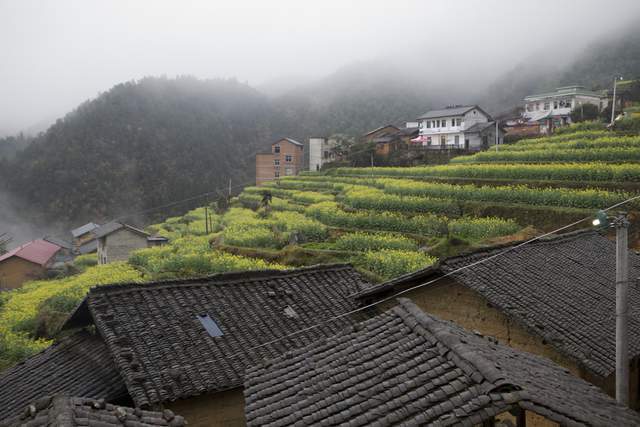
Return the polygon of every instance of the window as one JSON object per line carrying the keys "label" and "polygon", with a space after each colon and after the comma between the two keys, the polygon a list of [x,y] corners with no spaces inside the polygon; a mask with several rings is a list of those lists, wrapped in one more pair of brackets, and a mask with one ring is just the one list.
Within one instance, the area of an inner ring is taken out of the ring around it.
{"label": "window", "polygon": [[558,101],[554,101],[554,107],[553,107],[554,109],[558,109]]}
{"label": "window", "polygon": [[432,142],[432,138],[431,137],[427,137],[427,145],[430,146],[431,146]]}
{"label": "window", "polygon": [[442,135],[441,138],[440,142],[442,147],[443,146],[446,144],[446,136]]}
{"label": "window", "polygon": [[461,118],[457,118],[456,121],[456,126],[461,126],[462,120]]}
{"label": "window", "polygon": [[275,145],[274,148],[274,153],[280,153],[280,147],[279,145]]}
{"label": "window", "polygon": [[455,135],[454,140],[456,146],[460,145],[459,144],[459,139],[460,139],[459,135]]}
{"label": "window", "polygon": [[202,325],[211,337],[218,337],[223,336],[223,333],[219,327],[213,319],[207,314],[198,314],[198,319]]}
{"label": "window", "polygon": [[280,164],[280,159],[275,159],[274,161],[274,165],[277,166],[281,165]]}
{"label": "window", "polygon": [[550,103],[549,102],[545,102],[544,105],[544,109],[545,111],[549,110],[550,106]]}
{"label": "window", "polygon": [[429,128],[431,128],[431,121],[427,121],[426,123],[426,127]]}
{"label": "window", "polygon": [[285,162],[290,162],[288,163],[292,162],[292,155],[285,155]]}
{"label": "window", "polygon": [[274,174],[275,178],[279,178],[280,176],[280,171],[278,170],[276,170]]}
{"label": "window", "polygon": [[290,176],[293,175],[293,169],[289,167],[285,168],[285,174],[286,176]]}
{"label": "window", "polygon": [[324,159],[329,159],[329,151],[324,151]]}
{"label": "window", "polygon": [[452,127],[456,126],[455,119],[451,119],[451,125]]}

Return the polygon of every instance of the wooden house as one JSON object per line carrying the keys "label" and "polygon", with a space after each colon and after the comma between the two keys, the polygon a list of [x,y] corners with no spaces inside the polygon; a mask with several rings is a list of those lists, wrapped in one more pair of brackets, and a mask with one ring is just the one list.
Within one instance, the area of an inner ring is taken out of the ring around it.
{"label": "wooden house", "polygon": [[353,324],[354,320],[345,316],[319,328],[309,330],[272,345],[271,341],[304,328],[317,322],[356,309],[357,303],[351,296],[371,286],[349,265],[328,265],[285,271],[259,271],[222,274],[204,278],[141,284],[106,285],[93,288],[62,328],[71,334],[49,348],[0,374],[0,419],[14,413],[42,394],[66,393],[104,399],[108,402],[121,402],[143,409],[169,409],[184,416],[190,426],[245,426],[243,387],[245,369],[264,360],[328,337]]}
{"label": "wooden house", "polygon": [[303,170],[304,156],[304,145],[296,140],[289,138],[283,138],[272,143],[268,153],[261,153],[256,155],[256,185],[260,186],[264,183],[278,179],[285,176],[294,176],[299,174]]}
{"label": "wooden house", "polygon": [[[363,302],[375,302],[388,295],[404,290],[409,290],[405,295],[427,312],[488,336],[494,337],[500,342],[514,348],[547,357],[587,381],[598,386],[611,396],[615,396],[615,243],[593,230],[587,230],[539,240],[520,247],[516,243],[499,247],[487,248],[444,260],[432,267],[403,276],[365,291],[360,296]],[[629,323],[630,379],[630,407],[640,408],[639,392],[640,362],[640,308],[633,305],[640,301],[640,290],[631,286],[629,298],[631,310]],[[640,256],[629,251],[630,277],[640,277]],[[386,302],[379,306],[386,310],[390,303]]]}
{"label": "wooden house", "polygon": [[26,281],[39,279],[44,277],[47,270],[55,263],[57,254],[64,249],[60,246],[43,239],[39,239],[24,244],[0,256],[0,291],[14,289],[19,287]]}
{"label": "wooden house", "polygon": [[570,374],[567,370],[547,359],[503,345],[424,312],[407,299],[400,299],[396,307],[327,339],[287,353],[248,370],[245,377],[245,398],[247,425],[253,427],[269,427],[293,425],[316,426],[336,425],[353,426],[501,426],[530,427],[573,426],[636,426],[640,424],[640,414],[618,405],[615,400],[585,381]]}

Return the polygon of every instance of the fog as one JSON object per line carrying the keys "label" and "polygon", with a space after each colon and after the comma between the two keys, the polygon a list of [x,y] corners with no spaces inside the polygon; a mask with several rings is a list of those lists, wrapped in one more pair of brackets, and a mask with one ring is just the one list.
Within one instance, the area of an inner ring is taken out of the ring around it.
{"label": "fog", "polygon": [[277,1],[120,1],[60,0],[56,1],[0,0],[0,134],[41,129],[79,104],[120,82],[152,75],[172,76],[186,74],[202,78],[233,77],[272,93],[284,93],[291,85],[313,81],[357,61],[388,60],[428,79],[436,79],[444,85],[484,84],[534,54],[565,62],[591,41],[627,24],[640,14],[640,3],[636,0],[601,0],[473,1],[429,1],[411,0],[348,2],[343,0],[315,2],[289,0]]}

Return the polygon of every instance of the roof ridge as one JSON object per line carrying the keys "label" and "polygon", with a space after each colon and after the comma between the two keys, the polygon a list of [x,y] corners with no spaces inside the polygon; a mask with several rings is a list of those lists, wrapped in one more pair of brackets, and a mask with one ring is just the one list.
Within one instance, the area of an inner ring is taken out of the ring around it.
{"label": "roof ridge", "polygon": [[87,295],[112,291],[124,290],[130,288],[150,288],[169,285],[180,286],[186,286],[205,281],[219,283],[209,283],[212,285],[224,285],[240,281],[245,282],[258,280],[266,277],[271,278],[290,277],[317,271],[317,272],[353,268],[352,263],[334,263],[332,264],[319,264],[297,268],[287,269],[283,270],[269,269],[242,271],[233,271],[198,277],[179,279],[171,279],[140,283],[141,282],[115,283],[95,286],[91,287]]}
{"label": "roof ridge", "polygon": [[[494,361],[486,357],[471,346],[458,334],[452,332],[452,328],[462,331],[467,334],[471,333],[459,327],[454,323],[440,319],[421,310],[417,305],[407,298],[398,298],[399,307],[410,315],[425,329],[434,335],[438,341],[446,347],[456,356],[461,360],[473,366],[482,376],[487,381],[491,383],[496,387],[510,384],[523,388],[510,379],[505,377],[504,373],[497,367]],[[484,339],[480,337],[475,337],[478,339]],[[421,333],[418,329],[416,333]],[[491,344],[488,340],[486,344]]]}

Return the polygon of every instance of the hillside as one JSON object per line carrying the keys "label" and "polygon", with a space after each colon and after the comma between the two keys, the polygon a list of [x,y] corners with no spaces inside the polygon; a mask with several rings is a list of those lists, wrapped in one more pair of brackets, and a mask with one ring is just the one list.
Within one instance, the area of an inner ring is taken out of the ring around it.
{"label": "hillside", "polygon": [[[471,156],[455,158],[449,165],[411,167],[345,168],[287,178],[260,188],[248,187],[234,200],[229,210],[213,212],[208,233],[203,206],[181,216],[171,217],[147,228],[171,238],[169,245],[135,251],[128,261],[96,266],[96,255],[79,256],[70,275],[58,279],[32,282],[17,291],[0,293],[0,368],[8,366],[48,344],[62,321],[91,286],[115,282],[141,282],[182,277],[200,276],[225,271],[272,268],[278,269],[329,262],[350,262],[373,281],[385,280],[433,264],[437,259],[479,246],[524,238],[594,215],[596,211],[640,193],[640,136],[604,130],[601,125],[578,125],[553,136],[528,140]],[[635,216],[640,209],[638,201],[625,206]]]}
{"label": "hillside", "polygon": [[30,212],[37,212],[47,219],[70,223],[91,220],[102,220],[127,212],[141,210],[191,195],[209,191],[233,178],[236,184],[252,181],[253,153],[272,139],[273,109],[266,98],[251,88],[233,81],[213,80],[206,81],[185,77],[176,79],[150,78],[118,85],[59,120],[3,168],[3,183],[10,192],[21,197],[31,207]]}
{"label": "hillside", "polygon": [[547,55],[543,52],[535,52],[529,60],[517,65],[511,70],[497,78],[480,98],[479,102],[494,112],[502,112],[520,104],[525,96],[535,93],[545,92],[562,86],[579,84],[591,89],[611,89],[614,76],[619,75],[631,79],[640,77],[640,29],[636,23],[590,45],[574,59],[567,62],[553,53]]}

